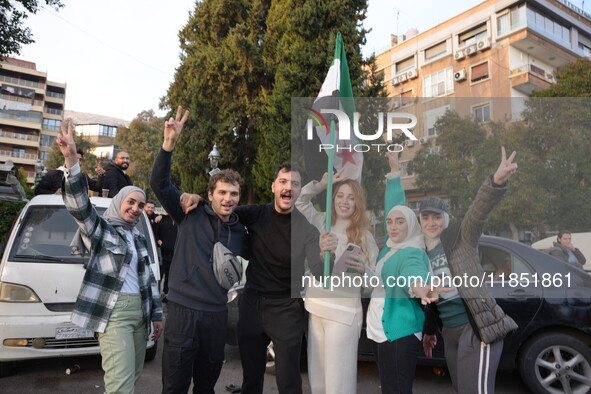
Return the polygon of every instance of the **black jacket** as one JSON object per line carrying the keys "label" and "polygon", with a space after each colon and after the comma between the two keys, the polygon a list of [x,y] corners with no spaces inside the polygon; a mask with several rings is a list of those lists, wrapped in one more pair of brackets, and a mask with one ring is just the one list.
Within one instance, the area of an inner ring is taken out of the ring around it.
{"label": "black jacket", "polygon": [[178,226],[178,232],[173,259],[171,263],[168,299],[173,302],[198,311],[217,312],[227,310],[227,291],[219,285],[215,277],[211,260],[214,244],[219,240],[236,255],[243,255],[243,243],[246,233],[244,226],[239,222],[237,214],[233,213],[227,222],[221,221],[209,204],[202,205],[187,214],[183,213],[180,203],[180,193],[170,180],[170,170],[172,154],[161,149],[156,158],[150,180],[151,188],[166,211]]}
{"label": "black jacket", "polygon": [[124,187],[133,185],[133,184],[129,176],[120,168],[116,164],[112,164],[106,167],[102,187],[104,189],[109,189],[108,197],[112,198]]}
{"label": "black jacket", "polygon": [[[35,188],[35,195],[46,194],[55,194],[56,191],[62,187],[62,182],[64,177],[62,170],[49,170],[46,175],[42,177],[39,183]],[[94,191],[99,192],[101,191],[102,177],[99,176],[96,180],[91,178],[86,174],[82,174],[86,179],[87,184],[87,188]]]}

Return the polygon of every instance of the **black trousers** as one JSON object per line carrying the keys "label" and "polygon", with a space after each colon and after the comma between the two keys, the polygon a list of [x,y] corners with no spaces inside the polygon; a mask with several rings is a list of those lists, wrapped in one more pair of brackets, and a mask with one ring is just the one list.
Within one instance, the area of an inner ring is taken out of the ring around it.
{"label": "black trousers", "polygon": [[227,328],[227,311],[217,312],[206,312],[194,310],[169,301],[167,308],[167,316],[165,324],[162,366],[162,378],[163,388],[162,392],[167,394],[176,393],[187,394],[192,378],[194,383],[193,394],[213,394],[215,385],[220,374],[223,363]]}
{"label": "black trousers", "polygon": [[263,394],[263,387],[266,362],[266,351],[269,341],[273,340],[275,355],[276,381],[279,394],[302,394],[302,384],[300,372],[300,359],[302,340],[306,323],[304,306],[302,300],[289,298],[271,299],[260,296],[247,290],[243,293],[239,302],[238,341],[243,373],[242,394]]}
{"label": "black trousers", "polygon": [[387,341],[382,343],[377,343],[375,349],[376,360],[378,365],[382,394],[412,394],[412,389],[418,354],[419,354],[420,342],[416,336],[413,334],[408,336],[400,338],[391,342]]}

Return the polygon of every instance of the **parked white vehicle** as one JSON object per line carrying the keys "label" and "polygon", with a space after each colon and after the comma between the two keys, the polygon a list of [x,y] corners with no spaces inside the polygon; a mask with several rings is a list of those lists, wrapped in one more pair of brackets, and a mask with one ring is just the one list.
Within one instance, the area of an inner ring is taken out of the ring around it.
{"label": "parked white vehicle", "polygon": [[[70,244],[78,227],[64,206],[61,195],[41,195],[34,198],[24,207],[14,224],[0,260],[0,376],[8,374],[17,360],[97,354],[101,352],[94,332],[73,325],[69,319],[85,272],[84,264],[88,262],[88,255],[83,256]],[[147,216],[143,214],[137,228],[146,236],[153,263],[152,269],[157,281],[160,277],[155,242]],[[97,197],[90,197],[100,215],[108,206],[112,199]],[[149,340],[146,360],[154,359],[156,352],[156,344]]]}
{"label": "parked white vehicle", "polygon": [[[586,262],[583,268],[588,271],[591,271],[591,232],[586,232],[582,233],[572,233],[572,244],[582,252],[586,259]],[[541,240],[534,243],[532,245],[533,248],[539,250],[544,250],[549,248],[553,246],[553,242],[556,242],[557,236],[553,236]]]}

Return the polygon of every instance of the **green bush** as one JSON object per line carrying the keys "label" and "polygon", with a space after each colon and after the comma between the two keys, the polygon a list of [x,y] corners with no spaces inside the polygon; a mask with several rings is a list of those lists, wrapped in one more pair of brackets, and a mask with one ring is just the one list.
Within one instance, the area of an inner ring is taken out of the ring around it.
{"label": "green bush", "polygon": [[21,203],[8,201],[4,201],[0,200],[0,216],[3,220],[0,220],[0,243],[6,243],[12,224],[17,216],[21,210],[25,205],[25,203]]}

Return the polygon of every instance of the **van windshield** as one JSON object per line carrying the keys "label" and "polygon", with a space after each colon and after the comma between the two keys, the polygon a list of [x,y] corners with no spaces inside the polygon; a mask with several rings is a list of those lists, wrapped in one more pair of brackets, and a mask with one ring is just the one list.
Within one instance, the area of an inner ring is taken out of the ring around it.
{"label": "van windshield", "polygon": [[[77,247],[78,243],[73,242],[78,226],[64,206],[31,206],[21,224],[10,254],[11,260],[25,262],[48,262],[86,263],[89,257],[87,252],[83,254]],[[105,209],[96,207],[97,213],[101,216]]]}

